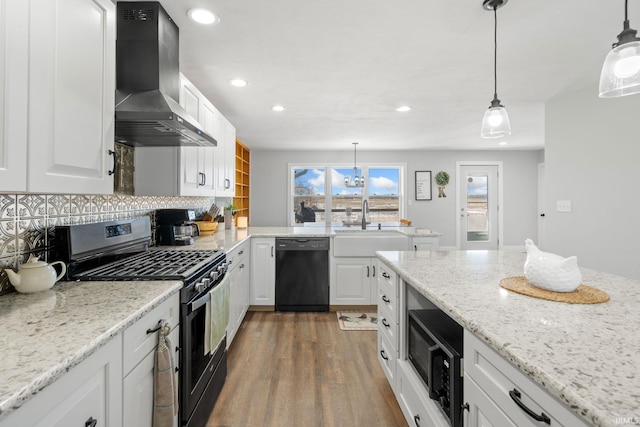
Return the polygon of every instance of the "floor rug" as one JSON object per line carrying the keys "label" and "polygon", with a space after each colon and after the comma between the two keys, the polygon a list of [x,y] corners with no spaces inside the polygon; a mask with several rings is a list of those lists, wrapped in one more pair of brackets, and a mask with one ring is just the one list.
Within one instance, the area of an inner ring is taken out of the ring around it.
{"label": "floor rug", "polygon": [[360,331],[365,330],[377,330],[378,316],[376,312],[348,311],[338,311],[336,312],[340,329],[347,331],[356,330]]}

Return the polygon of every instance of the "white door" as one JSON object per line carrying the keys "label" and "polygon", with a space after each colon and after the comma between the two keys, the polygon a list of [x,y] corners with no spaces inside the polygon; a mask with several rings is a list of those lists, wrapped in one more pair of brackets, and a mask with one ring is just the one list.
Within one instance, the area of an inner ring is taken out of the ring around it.
{"label": "white door", "polygon": [[498,175],[498,165],[484,165],[459,165],[458,174],[459,179],[458,185],[459,233],[459,245],[462,250],[478,249],[485,250],[499,249],[499,229],[498,212],[499,206]]}
{"label": "white door", "polygon": [[544,248],[545,224],[546,213],[545,204],[546,193],[545,184],[545,163],[539,163],[538,166],[538,236],[536,244],[540,248]]}

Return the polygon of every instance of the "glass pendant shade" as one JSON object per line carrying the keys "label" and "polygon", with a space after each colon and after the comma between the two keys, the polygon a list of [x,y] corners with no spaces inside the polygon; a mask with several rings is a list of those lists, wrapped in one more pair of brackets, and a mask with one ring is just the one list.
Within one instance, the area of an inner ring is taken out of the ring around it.
{"label": "glass pendant shade", "polygon": [[618,97],[640,93],[640,41],[632,41],[617,46],[608,53],[603,66],[600,79],[599,92],[599,96],[603,98]]}
{"label": "glass pendant shade", "polygon": [[482,123],[481,134],[481,138],[496,138],[506,136],[511,134],[511,127],[509,117],[506,109],[502,106],[490,106],[485,112]]}

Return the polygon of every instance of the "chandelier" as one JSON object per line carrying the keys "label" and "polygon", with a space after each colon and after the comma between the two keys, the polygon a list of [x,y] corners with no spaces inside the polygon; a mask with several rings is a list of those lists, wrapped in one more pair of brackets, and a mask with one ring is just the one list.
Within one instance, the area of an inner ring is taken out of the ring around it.
{"label": "chandelier", "polygon": [[351,177],[345,176],[344,181],[346,188],[360,188],[364,187],[364,175],[359,177],[356,161],[356,149],[359,142],[353,142],[354,148],[354,159],[353,176]]}

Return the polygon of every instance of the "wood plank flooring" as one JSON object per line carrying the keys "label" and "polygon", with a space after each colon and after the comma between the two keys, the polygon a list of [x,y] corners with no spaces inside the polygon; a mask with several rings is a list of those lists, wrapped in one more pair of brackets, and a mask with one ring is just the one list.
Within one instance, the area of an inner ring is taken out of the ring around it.
{"label": "wood plank flooring", "polygon": [[377,358],[376,331],[340,331],[335,312],[311,313],[249,312],[236,336],[228,354],[228,377],[206,427],[306,426],[371,426],[390,427],[407,425]]}

